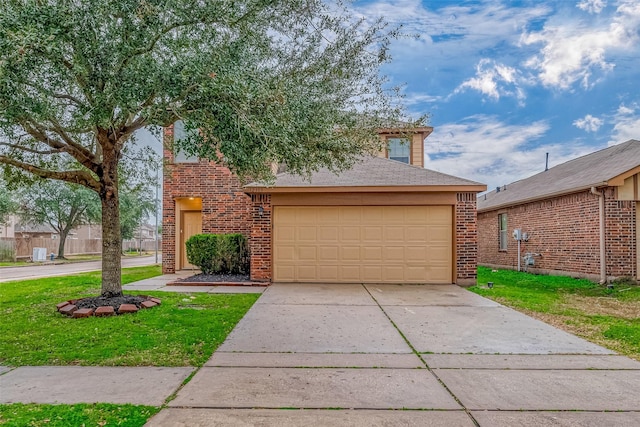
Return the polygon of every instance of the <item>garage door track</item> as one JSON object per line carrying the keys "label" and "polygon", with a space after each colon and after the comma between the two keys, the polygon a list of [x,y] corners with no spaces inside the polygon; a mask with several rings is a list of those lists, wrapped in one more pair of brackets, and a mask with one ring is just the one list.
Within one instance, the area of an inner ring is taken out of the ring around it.
{"label": "garage door track", "polygon": [[147,424],[151,426],[179,425],[198,426],[276,425],[280,426],[325,425],[377,426],[396,425],[437,426],[511,426],[515,425],[640,426],[640,363],[624,357],[455,286],[385,285],[322,285],[276,284],[269,287],[209,361],[162,411]]}

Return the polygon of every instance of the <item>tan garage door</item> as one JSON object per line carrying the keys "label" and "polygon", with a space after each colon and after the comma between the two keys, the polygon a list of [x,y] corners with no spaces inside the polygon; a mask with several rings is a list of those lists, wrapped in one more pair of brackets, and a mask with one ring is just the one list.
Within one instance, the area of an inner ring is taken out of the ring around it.
{"label": "tan garage door", "polygon": [[274,210],[274,232],[273,236],[274,260],[274,282],[330,282],[353,283],[452,283],[452,206],[346,206],[342,207],[276,206]]}

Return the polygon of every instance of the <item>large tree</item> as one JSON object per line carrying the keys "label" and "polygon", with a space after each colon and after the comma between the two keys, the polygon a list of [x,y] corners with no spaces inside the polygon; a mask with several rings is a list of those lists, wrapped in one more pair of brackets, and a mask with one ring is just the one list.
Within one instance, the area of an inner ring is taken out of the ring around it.
{"label": "large tree", "polygon": [[311,0],[3,0],[0,15],[0,163],[7,165],[6,175],[13,179],[24,179],[24,173],[85,186],[98,194],[102,208],[103,246],[102,295],[121,295],[120,264],[121,245],[118,188],[118,165],[133,132],[147,125],[169,126],[180,118],[192,132],[182,148],[191,154],[225,163],[241,176],[268,177],[272,162],[285,163],[292,171],[305,174],[323,165],[338,170],[354,162],[354,155],[380,148],[375,129],[401,118],[395,91],[388,90],[378,68],[388,60],[388,45],[397,32],[381,21],[368,22],[339,4]]}

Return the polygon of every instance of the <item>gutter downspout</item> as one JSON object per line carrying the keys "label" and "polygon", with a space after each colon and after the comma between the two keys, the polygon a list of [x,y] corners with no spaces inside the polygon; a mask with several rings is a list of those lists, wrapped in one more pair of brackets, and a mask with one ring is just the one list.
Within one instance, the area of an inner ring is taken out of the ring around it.
{"label": "gutter downspout", "polygon": [[599,229],[600,251],[600,284],[605,284],[607,281],[606,270],[606,266],[605,235],[605,215],[604,192],[598,192],[595,187],[591,187],[591,193],[599,197]]}

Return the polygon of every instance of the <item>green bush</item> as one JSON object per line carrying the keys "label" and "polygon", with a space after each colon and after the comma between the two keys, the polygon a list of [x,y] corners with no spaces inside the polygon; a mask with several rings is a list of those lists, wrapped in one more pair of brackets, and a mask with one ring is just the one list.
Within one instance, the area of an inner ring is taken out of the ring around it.
{"label": "green bush", "polygon": [[249,260],[247,240],[242,234],[198,234],[190,237],[186,242],[187,256],[189,263],[199,267],[204,274],[222,274],[226,273],[235,274],[247,274],[249,267]]}

